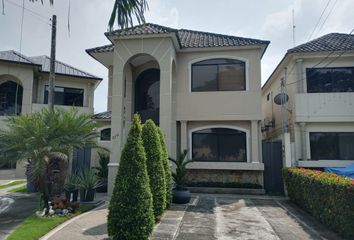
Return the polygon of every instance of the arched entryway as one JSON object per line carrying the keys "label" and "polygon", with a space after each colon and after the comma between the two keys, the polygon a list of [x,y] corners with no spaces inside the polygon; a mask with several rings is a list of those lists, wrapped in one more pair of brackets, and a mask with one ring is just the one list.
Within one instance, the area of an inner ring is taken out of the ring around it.
{"label": "arched entryway", "polygon": [[19,115],[21,114],[22,107],[23,87],[19,84],[13,81],[5,81],[7,82],[0,83],[0,116],[4,116]]}
{"label": "arched entryway", "polygon": [[155,68],[151,68],[143,71],[144,72],[140,73],[135,82],[135,101],[134,111],[140,115],[142,122],[144,122],[149,119],[152,119],[158,126],[159,122],[160,98],[160,70]]}

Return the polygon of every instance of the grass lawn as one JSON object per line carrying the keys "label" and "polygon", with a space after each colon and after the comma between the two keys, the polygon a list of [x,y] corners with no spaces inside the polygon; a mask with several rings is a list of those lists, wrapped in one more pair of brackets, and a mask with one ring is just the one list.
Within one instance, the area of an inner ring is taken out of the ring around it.
{"label": "grass lawn", "polygon": [[8,240],[24,240],[22,239],[30,240],[34,240],[38,239],[62,223],[80,214],[88,211],[94,208],[94,206],[81,205],[79,209],[76,213],[69,216],[61,217],[57,216],[51,217],[40,218],[35,215],[29,217],[21,224],[15,229],[7,239]]}
{"label": "grass lawn", "polygon": [[27,193],[27,186],[25,186],[27,185],[15,188],[8,190],[8,192],[24,193]]}
{"label": "grass lawn", "polygon": [[10,183],[6,184],[0,185],[0,189],[2,189],[17,185],[21,184],[26,182],[26,180],[17,180],[19,181],[14,181]]}

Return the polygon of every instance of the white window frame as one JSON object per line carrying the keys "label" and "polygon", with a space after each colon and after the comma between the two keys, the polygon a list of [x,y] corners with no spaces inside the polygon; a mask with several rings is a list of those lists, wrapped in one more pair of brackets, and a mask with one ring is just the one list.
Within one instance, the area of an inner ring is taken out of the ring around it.
{"label": "white window frame", "polygon": [[[230,59],[237,60],[241,61],[245,63],[245,81],[246,87],[245,85],[245,90],[232,91],[232,90],[228,92],[241,92],[248,91],[249,89],[249,60],[245,58],[236,56],[224,55],[214,55],[216,56],[211,56],[199,58],[191,60],[188,64],[188,68],[189,80],[188,82],[189,86],[189,92],[194,93],[201,93],[199,92],[193,92],[192,89],[192,66],[193,64],[201,61],[217,59]],[[209,92],[226,92],[224,91],[206,91]]]}
{"label": "white window frame", "polygon": [[[246,133],[246,161],[244,162],[228,162],[231,163],[249,163],[250,161],[250,131],[244,128],[238,127],[239,126],[225,125],[205,125],[207,126],[193,128],[188,131],[188,141],[189,151],[188,156],[189,154],[189,159],[192,159],[192,134],[197,131],[213,128],[223,128],[241,131]],[[220,162],[218,161],[214,162],[216,163]],[[199,163],[199,162],[200,161],[196,162]]]}

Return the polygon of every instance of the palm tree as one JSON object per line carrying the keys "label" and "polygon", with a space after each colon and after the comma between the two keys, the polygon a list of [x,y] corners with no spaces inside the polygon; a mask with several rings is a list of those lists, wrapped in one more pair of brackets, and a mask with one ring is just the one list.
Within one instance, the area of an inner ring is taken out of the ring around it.
{"label": "palm tree", "polygon": [[57,109],[51,110],[45,109],[40,112],[30,115],[22,115],[18,117],[12,117],[7,120],[7,128],[0,130],[0,161],[7,161],[5,160],[16,161],[20,160],[30,162],[29,172],[27,173],[32,180],[38,183],[44,205],[47,207],[51,191],[49,178],[50,174],[49,172],[51,160],[56,159],[66,162],[73,149],[79,149],[89,145],[95,147],[98,134],[95,130],[96,124],[89,115],[79,115],[76,109],[68,111]]}
{"label": "palm tree", "polygon": [[[147,0],[115,0],[112,11],[110,19],[109,18],[108,29],[110,31],[112,31],[114,26],[115,21],[117,21],[118,28],[122,29],[127,28],[131,26],[133,26],[133,21],[134,17],[135,17],[139,24],[145,23],[145,18],[144,14],[147,9],[148,9],[148,5]],[[54,0],[48,0],[50,1],[50,5],[54,5]],[[32,2],[38,2],[39,0],[29,0]],[[40,0],[42,4],[44,3],[44,0]]]}

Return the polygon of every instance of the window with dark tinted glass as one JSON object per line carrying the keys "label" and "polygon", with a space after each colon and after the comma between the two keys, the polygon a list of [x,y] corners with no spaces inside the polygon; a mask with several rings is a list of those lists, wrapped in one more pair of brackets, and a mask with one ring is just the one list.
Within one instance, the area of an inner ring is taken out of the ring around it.
{"label": "window with dark tinted glass", "polygon": [[237,91],[246,89],[245,72],[245,64],[244,62],[232,59],[212,59],[199,62],[192,64],[192,91],[198,92],[199,91]]}
{"label": "window with dark tinted glass", "polygon": [[20,115],[22,108],[23,87],[17,83],[16,83],[12,81],[6,81],[8,82],[1,83],[0,86],[0,116],[3,116]]}
{"label": "window with dark tinted glass", "polygon": [[[73,88],[59,87],[55,87],[55,99],[54,104],[59,105],[73,106],[77,106],[82,107],[83,105],[84,94],[84,90],[82,89]],[[48,104],[48,86],[46,86],[45,94],[44,99],[44,104]]]}
{"label": "window with dark tinted glass", "polygon": [[103,129],[101,132],[100,140],[103,141],[110,141],[111,139],[111,128],[106,128],[108,129]]}
{"label": "window with dark tinted glass", "polygon": [[311,93],[334,92],[354,92],[354,67],[337,67],[335,68],[312,68],[306,69],[307,79],[307,92]]}
{"label": "window with dark tinted glass", "polygon": [[311,159],[316,160],[354,160],[354,132],[310,132],[310,139]]}
{"label": "window with dark tinted glass", "polygon": [[197,161],[208,161],[233,162],[247,162],[246,149],[246,133],[238,130],[223,128],[211,128],[198,131],[192,133],[192,158]]}

